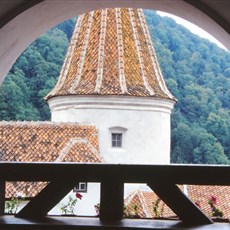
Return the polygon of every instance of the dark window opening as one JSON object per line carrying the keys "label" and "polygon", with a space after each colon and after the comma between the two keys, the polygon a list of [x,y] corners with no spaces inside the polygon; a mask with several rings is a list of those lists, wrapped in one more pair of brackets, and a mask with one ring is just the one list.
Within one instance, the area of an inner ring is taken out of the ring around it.
{"label": "dark window opening", "polygon": [[85,182],[80,182],[74,187],[73,192],[87,192],[87,183]]}
{"label": "dark window opening", "polygon": [[120,147],[121,149],[122,145],[122,134],[120,133],[112,133],[112,147]]}

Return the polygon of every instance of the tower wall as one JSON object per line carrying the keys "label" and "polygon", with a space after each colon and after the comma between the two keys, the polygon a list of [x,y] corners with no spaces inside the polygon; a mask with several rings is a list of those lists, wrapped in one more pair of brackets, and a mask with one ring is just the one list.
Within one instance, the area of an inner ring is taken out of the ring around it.
{"label": "tower wall", "polygon": [[[170,116],[174,103],[172,100],[166,100],[150,98],[115,96],[77,96],[63,96],[61,97],[55,97],[49,100],[49,105],[51,109],[52,117],[52,121],[58,122],[62,121],[69,122],[88,122],[93,123],[98,127],[100,152],[107,163],[147,164],[166,164],[170,163],[170,135],[171,131]],[[112,147],[112,133],[122,133],[122,147]]]}

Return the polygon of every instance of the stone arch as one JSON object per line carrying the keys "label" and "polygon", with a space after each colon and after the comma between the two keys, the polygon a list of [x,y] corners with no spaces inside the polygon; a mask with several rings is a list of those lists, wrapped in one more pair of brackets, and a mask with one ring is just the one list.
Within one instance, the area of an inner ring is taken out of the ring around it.
{"label": "stone arch", "polygon": [[38,36],[59,23],[67,19],[88,11],[94,10],[100,8],[124,7],[141,8],[158,10],[170,13],[178,16],[190,21],[204,29],[211,34],[221,42],[230,50],[230,45],[229,40],[230,36],[228,32],[216,22],[206,14],[196,8],[185,1],[180,0],[170,1],[160,1],[138,0],[133,1],[127,0],[105,0],[90,1],[90,5],[88,1],[44,1],[38,1],[38,3],[34,5],[29,5],[28,9],[24,9],[1,27],[0,34],[0,83],[2,82],[5,76],[13,64],[19,56]]}

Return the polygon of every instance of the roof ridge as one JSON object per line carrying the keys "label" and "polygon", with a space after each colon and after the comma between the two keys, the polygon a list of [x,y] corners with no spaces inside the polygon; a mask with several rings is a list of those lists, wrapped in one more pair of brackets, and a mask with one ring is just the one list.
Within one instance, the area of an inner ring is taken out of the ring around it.
{"label": "roof ridge", "polygon": [[76,93],[78,87],[80,83],[82,76],[83,66],[84,68],[86,54],[88,46],[89,40],[89,38],[93,21],[94,11],[91,11],[89,14],[89,15],[86,32],[84,38],[84,42],[81,51],[80,59],[75,78],[76,78],[76,81],[72,83],[69,89],[69,93]]}
{"label": "roof ridge", "polygon": [[149,213],[145,199],[143,195],[143,191],[142,191],[138,189],[138,193],[137,194],[139,198],[141,205],[142,203],[143,210],[147,218],[151,218],[152,217],[151,213]]}
{"label": "roof ridge", "polygon": [[43,98],[45,99],[46,101],[49,96],[55,95],[56,92],[62,88],[64,84],[69,70],[73,55],[74,55],[74,50],[76,46],[76,44],[78,40],[79,35],[81,26],[84,18],[85,14],[81,14],[83,15],[79,15],[76,25],[71,38],[67,53],[69,55],[66,55],[64,62],[62,66],[61,72],[60,72],[58,81],[55,86],[51,91],[51,92]]}
{"label": "roof ridge", "polygon": [[135,195],[137,195],[137,190],[132,191],[126,198],[125,201],[126,205],[129,205]]}
{"label": "roof ridge", "polygon": [[100,93],[102,84],[103,76],[104,64],[105,42],[106,38],[107,22],[107,9],[103,9],[101,14],[100,25],[100,39],[98,52],[98,56],[97,73],[96,85],[94,91],[94,92],[99,93]]}
{"label": "roof ridge", "polygon": [[66,144],[63,148],[58,156],[55,161],[56,162],[62,162],[64,158],[68,155],[70,151],[76,143],[82,143],[89,147],[94,155],[103,163],[104,161],[103,157],[99,154],[98,149],[97,151],[87,138],[71,138]]}
{"label": "roof ridge", "polygon": [[151,96],[155,95],[154,91],[153,90],[149,84],[149,82],[147,80],[146,74],[143,62],[143,54],[142,49],[140,44],[139,39],[137,35],[138,31],[137,33],[136,19],[133,15],[133,9],[129,8],[128,10],[129,10],[130,21],[132,25],[132,27],[134,38],[137,54],[140,65],[142,80],[144,84],[145,87]]}

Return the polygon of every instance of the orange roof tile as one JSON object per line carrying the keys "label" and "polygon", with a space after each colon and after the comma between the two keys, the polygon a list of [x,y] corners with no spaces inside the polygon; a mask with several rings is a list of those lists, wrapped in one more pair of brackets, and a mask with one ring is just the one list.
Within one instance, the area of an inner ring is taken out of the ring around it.
{"label": "orange roof tile", "polygon": [[[0,161],[34,162],[104,162],[99,152],[98,135],[96,127],[92,125],[80,125],[76,123],[64,123],[42,122],[0,122]],[[37,184],[25,182],[13,182],[7,184],[7,191],[6,196],[8,197],[15,196],[16,192],[22,193],[26,196],[32,196],[44,187],[44,184],[40,183]]]}
{"label": "orange roof tile", "polygon": [[146,214],[144,208],[138,195],[137,192],[135,192],[131,194],[125,199],[124,216],[127,217],[133,217],[142,218],[146,218],[147,215]]}
{"label": "orange roof tile", "polygon": [[[212,217],[212,211],[208,202],[212,195],[216,198],[216,208],[223,212],[223,218],[230,219],[230,186],[205,186],[191,185],[187,185],[188,196],[194,203],[198,203],[202,211],[208,216]],[[125,199],[125,206],[126,216],[132,216],[135,212],[135,215],[144,218],[155,218],[156,216],[153,210],[153,207],[159,197],[154,193],[155,192],[136,190]],[[176,218],[176,216],[173,212],[164,202],[160,200],[158,207],[158,212],[160,217],[165,218]],[[184,187],[180,185],[180,189],[183,191]]]}
{"label": "orange roof tile", "polygon": [[95,11],[79,16],[58,81],[54,89],[47,95],[46,99],[57,96],[72,95],[120,95],[162,98],[176,100],[166,87],[157,59],[142,9],[125,9],[115,8],[113,9],[104,9]]}
{"label": "orange roof tile", "polygon": [[211,209],[209,204],[208,203],[209,200],[213,195],[216,199],[216,208],[217,208],[223,212],[223,217],[226,218],[230,219],[230,186],[206,186],[188,185],[188,195],[193,202],[197,202],[200,206],[203,211],[208,215],[211,216]]}
{"label": "orange roof tile", "polygon": [[[157,200],[158,200],[158,196],[153,192],[149,191],[136,190],[125,199],[125,205],[126,211],[129,215],[130,214],[136,213],[136,216],[138,216],[142,218],[155,218],[157,217],[153,210],[153,207]],[[162,201],[160,200],[157,211],[159,212],[159,217],[168,218],[176,218],[176,214]]]}

